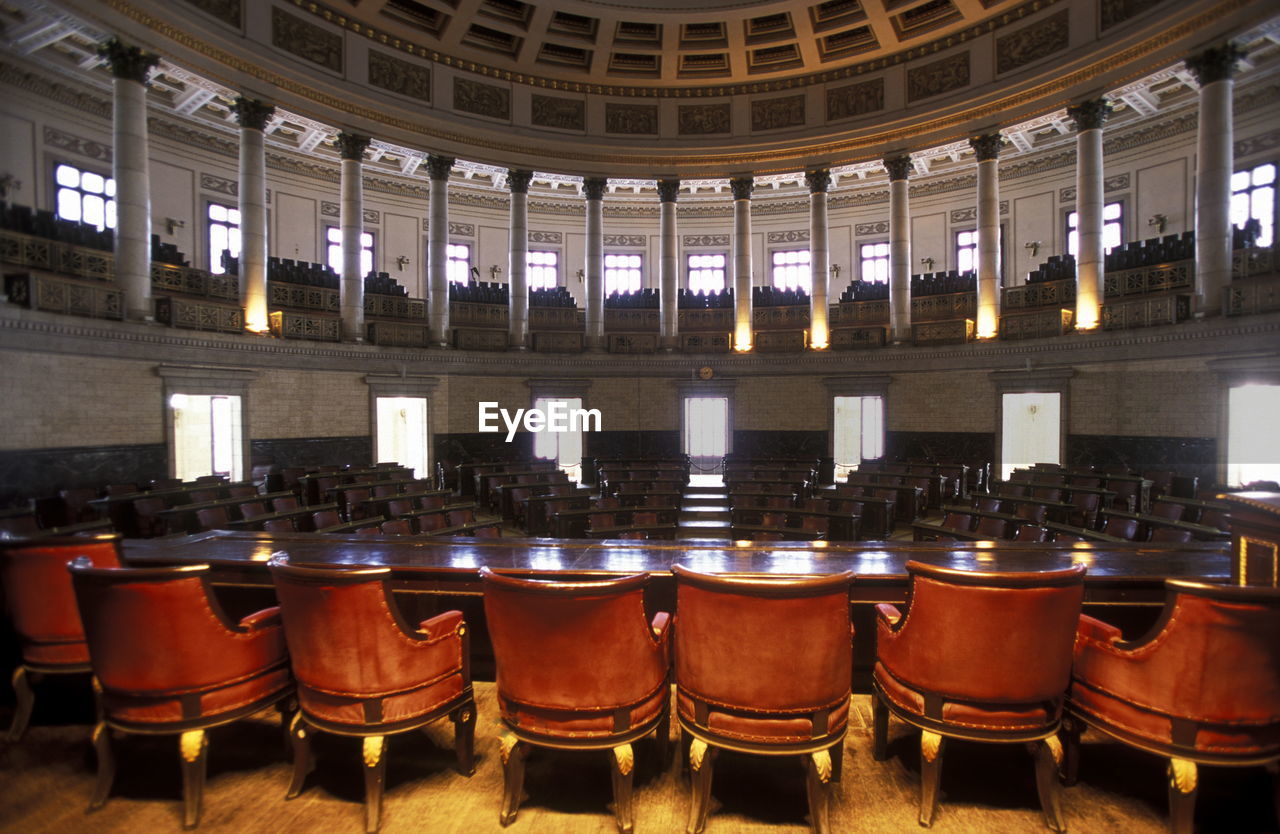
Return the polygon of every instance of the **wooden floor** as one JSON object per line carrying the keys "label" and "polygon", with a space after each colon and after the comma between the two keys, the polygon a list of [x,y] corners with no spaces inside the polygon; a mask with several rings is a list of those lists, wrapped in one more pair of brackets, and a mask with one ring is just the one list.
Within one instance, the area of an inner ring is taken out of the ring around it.
{"label": "wooden floor", "polygon": [[[0,741],[0,831],[160,832],[181,830],[176,739],[131,737],[114,743],[120,771],[106,808],[85,814],[94,774],[88,702],[77,689],[83,682],[45,683],[39,690],[34,726],[18,745]],[[211,733],[209,773],[201,832],[362,832],[360,750],[356,740],[317,736],[317,768],[298,800],[283,800],[290,773],[277,716],[270,712]],[[497,831],[502,782],[493,683],[478,683],[477,772],[469,779],[453,771],[452,730],[448,722],[389,740],[388,784],[382,832],[425,831],[471,833]],[[956,743],[945,748],[942,802],[933,832],[1043,832],[1030,759],[1022,747]],[[871,757],[869,698],[855,695],[842,782],[834,787],[830,821],[835,832],[917,832],[918,734],[898,722],[891,723],[891,758],[882,764]],[[1064,791],[1064,806],[1071,832],[1140,834],[1165,831],[1165,776],[1161,760],[1103,741],[1095,734],[1085,736],[1080,784]],[[539,752],[529,760],[525,800],[510,832],[614,832],[605,755]],[[708,821],[707,832],[778,833],[807,831],[803,771],[796,759],[769,760],[725,755],[718,760],[713,793],[720,805]],[[1278,831],[1268,777],[1261,769],[1202,769],[1197,831],[1240,834]],[[636,831],[683,832],[690,790],[676,762],[657,763],[652,741],[637,743]],[[8,723],[9,711],[0,709],[0,721]]]}

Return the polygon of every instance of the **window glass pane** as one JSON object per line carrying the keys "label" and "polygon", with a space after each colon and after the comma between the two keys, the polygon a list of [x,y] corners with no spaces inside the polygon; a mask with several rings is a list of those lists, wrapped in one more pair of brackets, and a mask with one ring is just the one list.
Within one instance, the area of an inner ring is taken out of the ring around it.
{"label": "window glass pane", "polygon": [[214,203],[210,203],[208,207],[208,217],[213,220],[221,222],[226,222],[227,218],[227,208],[222,205]]}
{"label": "window glass pane", "polygon": [[83,199],[83,222],[96,226],[101,230],[105,227],[105,203],[103,198],[98,196],[86,195]]}
{"label": "window glass pane", "polygon": [[326,238],[328,242],[333,243],[341,244],[342,240],[341,228],[332,226],[327,228],[327,236]]}
{"label": "window glass pane", "polygon": [[105,189],[105,179],[100,175],[90,172],[84,172],[81,177],[81,189],[92,194],[102,194]]}
{"label": "window glass pane", "polygon": [[1121,214],[1121,207],[1119,203],[1109,203],[1104,206],[1103,215],[1103,220],[1114,220],[1119,218]]}
{"label": "window glass pane", "polygon": [[112,229],[116,228],[116,218],[117,204],[115,200],[109,200],[106,205],[106,227]]}
{"label": "window glass pane", "polygon": [[59,189],[57,196],[57,216],[63,219],[77,222],[81,220],[81,198],[79,192],[67,188]]}
{"label": "window glass pane", "polygon": [[79,170],[69,165],[61,164],[56,167],[55,172],[55,180],[57,185],[74,188],[79,186],[80,174]]}

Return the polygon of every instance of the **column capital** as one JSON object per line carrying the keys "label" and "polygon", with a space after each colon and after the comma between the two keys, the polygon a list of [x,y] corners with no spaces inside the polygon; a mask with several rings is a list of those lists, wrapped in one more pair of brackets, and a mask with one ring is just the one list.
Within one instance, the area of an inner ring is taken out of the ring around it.
{"label": "column capital", "polygon": [[426,160],[429,178],[432,180],[448,180],[453,166],[456,160],[454,158],[433,154],[429,154]]}
{"label": "column capital", "polygon": [[117,38],[113,37],[98,47],[98,54],[108,61],[113,77],[135,81],[145,85],[148,81],[149,71],[159,63],[159,56],[145,52],[138,46],[126,46]]}
{"label": "column capital", "polygon": [[977,161],[980,162],[998,159],[1003,137],[998,133],[985,134],[971,137],[968,142],[975,152]]}
{"label": "column capital", "polygon": [[1068,117],[1074,122],[1077,130],[1081,131],[1095,129],[1101,129],[1112,109],[1110,102],[1104,96],[1096,99],[1087,100],[1067,108]]}
{"label": "column capital", "polygon": [[1184,62],[1188,70],[1192,72],[1201,86],[1218,81],[1227,80],[1233,76],[1237,68],[1237,61],[1246,56],[1246,51],[1231,40],[1220,46],[1211,47],[1196,55],[1185,58]]}
{"label": "column capital", "polygon": [[659,196],[661,202],[676,202],[680,186],[680,180],[675,178],[657,180],[657,189]]}
{"label": "column capital", "polygon": [[754,176],[745,176],[730,179],[730,186],[735,200],[750,200],[754,187]]}
{"label": "column capital", "polygon": [[264,130],[267,122],[275,112],[276,107],[259,100],[240,96],[235,99],[232,109],[241,127],[259,130]]}
{"label": "column capital", "polygon": [[341,158],[345,160],[351,160],[362,161],[364,152],[372,141],[370,137],[350,132],[342,131],[336,137]]}
{"label": "column capital", "polygon": [[607,190],[607,178],[599,177],[586,177],[583,181],[583,193],[586,200],[602,200]]}
{"label": "column capital", "polygon": [[527,194],[530,182],[533,175],[532,171],[516,169],[509,169],[507,175],[507,183],[510,193]]}
{"label": "column capital", "polygon": [[830,187],[831,179],[830,169],[820,168],[807,171],[804,176],[806,184],[809,189],[811,194],[822,193],[826,193]]}
{"label": "column capital", "polygon": [[891,181],[904,180],[909,178],[913,165],[912,161],[909,155],[904,154],[896,156],[883,158],[883,163]]}

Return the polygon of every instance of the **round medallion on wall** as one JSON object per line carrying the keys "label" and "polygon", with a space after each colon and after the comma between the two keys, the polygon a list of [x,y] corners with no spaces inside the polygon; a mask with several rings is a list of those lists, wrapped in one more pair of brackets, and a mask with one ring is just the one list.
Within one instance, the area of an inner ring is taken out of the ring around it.
{"label": "round medallion on wall", "polygon": [[704,380],[709,380],[713,378],[714,372],[710,366],[703,366],[697,371],[699,379]]}

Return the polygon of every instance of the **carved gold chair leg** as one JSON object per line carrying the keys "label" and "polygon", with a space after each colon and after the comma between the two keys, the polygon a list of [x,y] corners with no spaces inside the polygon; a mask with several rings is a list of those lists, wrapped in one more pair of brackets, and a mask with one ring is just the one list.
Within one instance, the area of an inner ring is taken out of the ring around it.
{"label": "carved gold chair leg", "polygon": [[1194,834],[1194,814],[1198,785],[1198,769],[1195,763],[1186,759],[1171,758],[1168,767],[1169,786],[1168,790],[1170,822],[1169,829],[1171,834]]}
{"label": "carved gold chair leg", "polygon": [[1039,741],[1028,744],[1029,751],[1035,760],[1036,782],[1043,815],[1046,826],[1056,832],[1066,832],[1066,826],[1061,804],[1061,793],[1058,782],[1058,777],[1064,756],[1062,745],[1055,735]]}
{"label": "carved gold chair leg", "polygon": [[694,737],[690,745],[689,764],[692,775],[692,801],[686,834],[699,834],[704,830],[711,803],[711,790],[714,762],[719,750]]}
{"label": "carved gold chair leg", "polygon": [[631,744],[622,744],[612,749],[610,758],[615,814],[619,831],[623,834],[631,834],[634,827],[634,812],[632,799],[634,771],[634,752]]}
{"label": "carved gold chair leg", "polygon": [[386,765],[385,752],[386,740],[384,736],[367,736],[362,739],[362,748],[365,789],[365,821],[366,831],[372,834],[378,830],[381,817]]}
{"label": "carved gold chair leg", "polygon": [[500,824],[505,827],[515,820],[522,798],[525,760],[529,746],[510,735],[503,735],[500,744],[500,754],[504,771],[504,791],[503,804],[500,814]]}
{"label": "carved gold chair leg", "polygon": [[[806,786],[812,831],[816,834],[826,834],[829,830],[828,807],[828,792],[833,773],[832,751],[841,746],[837,745],[830,749],[813,753],[806,759],[807,771]],[[840,755],[837,749],[836,755]]]}
{"label": "carved gold chair leg", "polygon": [[309,729],[300,711],[294,713],[289,725],[288,730],[291,742],[294,768],[292,780],[286,795],[287,800],[296,798],[302,791],[306,777],[314,768],[314,759],[311,749]]}
{"label": "carved gold chair leg", "polygon": [[474,748],[475,727],[477,714],[474,702],[469,701],[453,711],[450,716],[454,724],[455,734],[456,767],[459,773],[466,776],[471,776],[475,773]]}
{"label": "carved gold chair leg", "polygon": [[878,694],[873,694],[871,699],[873,723],[873,758],[877,761],[884,761],[887,757],[887,742],[889,718],[889,712],[887,707],[880,698]]}
{"label": "carved gold chair leg", "polygon": [[921,771],[922,777],[919,820],[920,826],[929,827],[932,823],[937,810],[943,751],[945,737],[926,730],[921,735]]}
{"label": "carved gold chair leg", "polygon": [[15,670],[12,677],[12,685],[15,692],[17,704],[13,719],[7,735],[8,741],[15,742],[21,739],[29,723],[34,703],[34,695],[31,685],[31,678],[35,676],[30,674],[25,666],[19,665]]}
{"label": "carved gold chair leg", "polygon": [[183,787],[183,828],[189,830],[195,828],[199,822],[206,771],[208,742],[205,730],[193,730],[182,733],[179,738]]}
{"label": "carved gold chair leg", "polygon": [[1083,722],[1071,715],[1065,715],[1063,719],[1062,734],[1064,738],[1062,764],[1059,775],[1062,783],[1067,786],[1074,786],[1078,780],[1080,752],[1080,740],[1085,728]]}
{"label": "carved gold chair leg", "polygon": [[111,746],[110,729],[104,721],[99,721],[95,726],[92,735],[92,741],[95,751],[97,762],[97,774],[94,788],[89,807],[90,811],[101,808],[105,803],[114,780],[115,768],[115,762]]}

